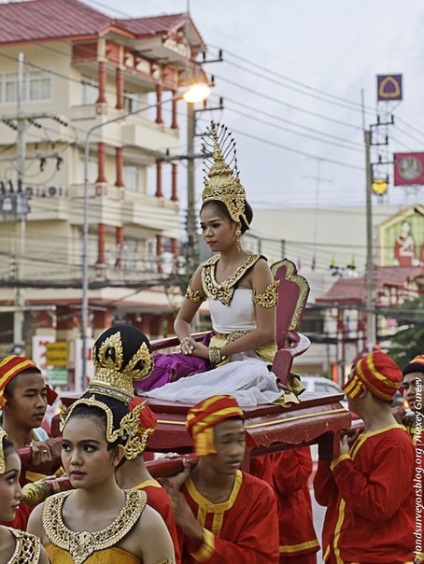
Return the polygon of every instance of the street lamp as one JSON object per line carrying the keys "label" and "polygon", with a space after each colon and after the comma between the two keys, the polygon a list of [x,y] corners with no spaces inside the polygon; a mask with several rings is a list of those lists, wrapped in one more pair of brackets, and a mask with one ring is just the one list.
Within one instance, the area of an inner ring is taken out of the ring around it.
{"label": "street lamp", "polygon": [[[161,100],[161,101],[133,111],[129,112],[95,125],[88,130],[85,137],[84,166],[84,190],[83,213],[83,230],[82,253],[82,329],[81,333],[82,341],[82,369],[81,386],[83,391],[86,386],[87,362],[86,350],[87,346],[88,304],[88,288],[89,284],[88,267],[88,233],[89,229],[88,214],[89,201],[88,196],[88,187],[89,183],[88,176],[89,149],[90,137],[97,130],[105,126],[158,107],[170,101],[168,100]],[[172,102],[182,99],[191,104],[206,99],[210,92],[208,84],[196,83],[186,89],[184,93],[178,94],[172,98]]]}

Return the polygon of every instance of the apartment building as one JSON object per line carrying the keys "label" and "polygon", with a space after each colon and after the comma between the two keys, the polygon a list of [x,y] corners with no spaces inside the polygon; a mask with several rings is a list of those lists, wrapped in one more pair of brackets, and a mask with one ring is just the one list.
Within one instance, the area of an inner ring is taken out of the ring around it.
{"label": "apartment building", "polygon": [[189,63],[206,50],[203,40],[191,19],[184,14],[116,20],[78,0],[33,0],[0,4],[0,245],[0,347],[4,353],[21,337],[27,354],[31,354],[31,340],[33,336],[69,342],[68,366],[73,368],[76,343],[81,333],[81,309],[83,274],[83,230],[87,229],[88,320],[87,335],[95,335],[116,320],[131,322],[153,337],[163,334],[171,323],[179,293],[171,287],[164,291],[164,282],[179,264],[180,208],[179,181],[178,161],[158,160],[161,155],[180,153],[180,115],[185,113],[185,102],[178,101],[177,92],[186,83],[188,67],[201,71],[200,65]]}

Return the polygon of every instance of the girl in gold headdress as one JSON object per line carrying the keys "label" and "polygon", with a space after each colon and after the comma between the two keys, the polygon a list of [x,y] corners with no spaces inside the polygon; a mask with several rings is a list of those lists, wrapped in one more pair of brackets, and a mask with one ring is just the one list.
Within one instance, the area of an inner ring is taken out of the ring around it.
{"label": "girl in gold headdress", "polygon": [[[142,491],[120,489],[116,483],[115,470],[123,461],[124,457],[130,458],[137,455],[139,450],[136,432],[139,416],[137,410],[130,411],[126,405],[112,396],[87,393],[72,405],[65,416],[62,431],[62,464],[75,490],[54,495],[36,507],[31,515],[28,530],[40,536],[53,564],[109,564],[113,562],[155,564],[174,564],[174,552],[170,535],[162,519],[156,511],[146,505],[147,495]],[[114,374],[113,368],[104,368],[106,378]],[[111,346],[107,346],[103,355],[105,359]]]}
{"label": "girl in gold headdress", "polygon": [[[203,203],[200,213],[200,223],[204,240],[214,254],[197,269],[188,286],[184,301],[175,322],[175,331],[180,341],[181,354],[194,359],[206,359],[211,370],[203,374],[181,379],[156,389],[157,381],[149,389],[149,378],[139,384],[139,388],[147,390],[146,397],[180,402],[195,403],[216,393],[233,395],[242,406],[281,401],[297,401],[294,394],[288,392],[282,400],[283,393],[277,385],[276,377],[268,370],[276,351],[275,335],[276,327],[276,313],[278,283],[274,279],[266,259],[260,255],[247,252],[242,247],[241,236],[248,229],[253,216],[237,171],[235,153],[235,144],[226,127],[212,122],[204,137],[204,154],[213,154],[212,163],[206,172],[205,187],[202,195]],[[214,335],[208,345],[197,342],[191,338],[191,323],[203,300],[208,300]]]}
{"label": "girl in gold headdress", "polygon": [[[8,439],[4,430],[0,428],[0,519],[7,521],[12,521],[18,509],[22,495],[19,479],[21,464],[19,456],[12,442]],[[48,564],[49,560],[45,551],[41,544],[40,539],[28,533],[20,531],[4,526],[0,526],[0,562],[4,564],[15,564],[21,562],[28,564]]]}

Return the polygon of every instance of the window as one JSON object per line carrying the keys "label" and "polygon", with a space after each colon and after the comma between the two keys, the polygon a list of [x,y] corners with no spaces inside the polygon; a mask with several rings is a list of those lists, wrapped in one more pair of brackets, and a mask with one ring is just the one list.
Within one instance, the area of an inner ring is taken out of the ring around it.
{"label": "window", "polygon": [[124,92],[124,107],[127,112],[131,112],[139,110],[141,106],[140,103],[140,95],[135,93],[128,92]]}
{"label": "window", "polygon": [[[17,102],[18,96],[18,91],[17,89],[18,85],[17,83],[18,77],[17,73],[7,73],[4,78],[5,102]],[[25,89],[23,87],[23,95],[22,97],[25,101]]]}
{"label": "window", "polygon": [[51,100],[51,77],[44,72],[40,71],[31,71],[28,76],[29,100],[35,101],[38,100]]}
{"label": "window", "polygon": [[[52,96],[52,80],[50,74],[44,71],[32,71],[25,73],[23,78],[22,91],[22,101],[44,101],[51,100]],[[5,73],[1,78],[3,94],[5,94],[2,97],[6,103],[16,103],[18,99],[18,73]]]}
{"label": "window", "polygon": [[132,191],[138,191],[139,177],[139,171],[137,166],[133,165],[124,165],[123,172],[123,176],[124,184],[126,189]]}
{"label": "window", "polygon": [[83,77],[81,81],[81,102],[83,105],[87,105],[96,103],[98,96],[98,83],[94,80],[88,77]]}

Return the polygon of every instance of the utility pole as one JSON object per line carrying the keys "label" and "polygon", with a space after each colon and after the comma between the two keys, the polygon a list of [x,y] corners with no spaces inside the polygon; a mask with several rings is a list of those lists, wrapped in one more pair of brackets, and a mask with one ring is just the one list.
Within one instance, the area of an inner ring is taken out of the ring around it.
{"label": "utility pole", "polygon": [[372,177],[371,154],[371,130],[364,130],[365,155],[366,173],[366,264],[366,314],[367,336],[367,347],[370,352],[373,346],[376,342],[376,324],[374,304],[374,272],[373,249],[372,216],[372,196],[371,191]]}
{"label": "utility pole", "polygon": [[188,249],[187,257],[188,263],[187,265],[189,272],[192,272],[199,262],[198,244],[196,230],[196,204],[195,181],[195,161],[194,148],[195,130],[196,126],[195,121],[195,113],[194,104],[187,103],[187,227]]}
{"label": "utility pole", "polygon": [[[23,70],[24,54],[20,52],[18,58],[17,110],[17,183],[18,191],[16,205],[16,240],[19,241],[19,250],[16,254],[16,277],[18,282],[24,279],[24,271],[26,224],[26,217],[24,212],[18,217],[18,211],[26,211],[17,209],[22,205],[20,200],[23,184],[25,161],[25,147],[24,136],[25,122],[22,118],[22,106],[24,81]],[[16,309],[14,313],[13,332],[13,338],[14,348],[18,347],[24,349],[24,337],[23,333],[24,321],[24,296],[23,289],[20,284],[17,284],[15,301]],[[22,351],[15,350],[19,353]]]}

